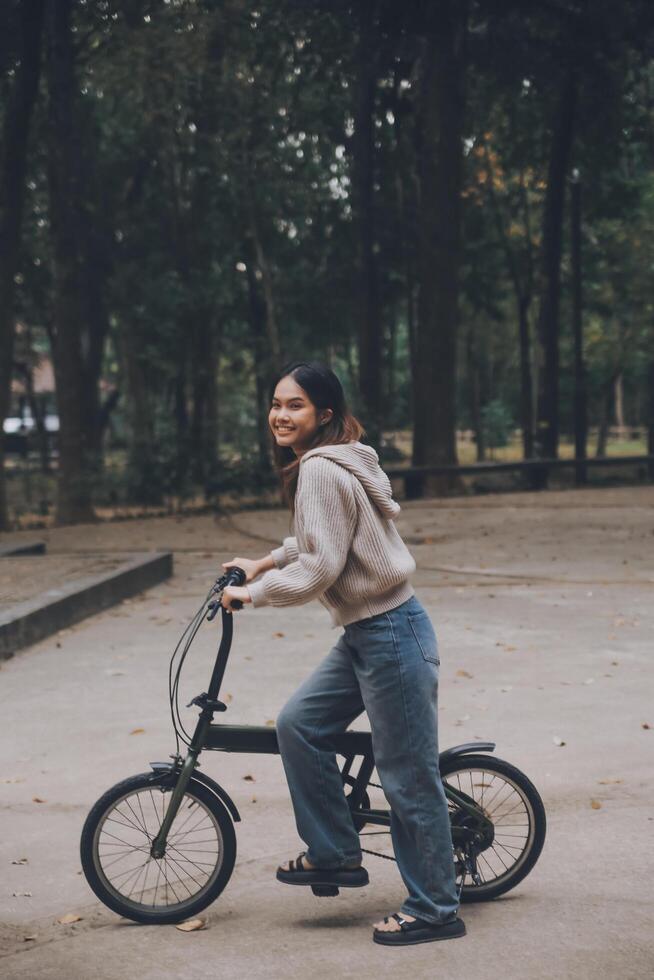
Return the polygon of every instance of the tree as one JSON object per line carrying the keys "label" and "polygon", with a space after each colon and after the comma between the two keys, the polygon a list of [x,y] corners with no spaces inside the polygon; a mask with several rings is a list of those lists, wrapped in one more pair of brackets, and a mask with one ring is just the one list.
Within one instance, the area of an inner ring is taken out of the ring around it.
{"label": "tree", "polygon": [[[462,140],[465,98],[467,3],[445,0],[428,11],[421,68],[420,113],[420,162],[419,296],[414,410],[413,465],[456,464],[456,349],[461,251],[461,203],[463,156]],[[425,482],[431,492],[442,492],[454,486],[451,477],[431,477]]]}
{"label": "tree", "polygon": [[41,64],[41,45],[45,0],[24,0],[12,4],[12,21],[17,34],[15,55],[9,61],[14,76],[4,117],[2,154],[0,160],[0,530],[8,528],[4,457],[3,423],[9,407],[14,341],[14,306],[15,284],[24,206],[28,141],[31,117],[37,95]]}

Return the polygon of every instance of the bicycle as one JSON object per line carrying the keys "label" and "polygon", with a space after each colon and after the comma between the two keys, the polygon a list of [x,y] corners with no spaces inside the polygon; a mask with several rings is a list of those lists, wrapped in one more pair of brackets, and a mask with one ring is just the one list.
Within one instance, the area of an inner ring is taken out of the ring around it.
{"label": "bicycle", "polygon": [[[84,823],[80,844],[82,867],[90,887],[105,905],[125,918],[148,924],[176,923],[199,913],[220,895],[230,879],[236,860],[235,824],[242,819],[226,789],[196,768],[202,750],[279,754],[275,727],[214,724],[214,715],[228,708],[218,697],[232,643],[234,618],[221,604],[222,592],[229,585],[243,585],[246,572],[235,566],[216,580],[172,653],[169,669],[169,699],[177,746],[171,762],[150,762],[151,770],[128,778],[108,789],[92,807]],[[540,795],[526,775],[507,762],[489,755],[496,743],[479,741],[451,747],[440,754],[440,769],[449,809],[459,898],[462,902],[491,900],[515,887],[532,869],[541,853],[546,833],[545,811]],[[333,738],[334,751],[343,758],[341,773],[353,821],[361,837],[390,833],[390,829],[366,831],[366,827],[390,828],[390,809],[372,807],[368,788],[384,788],[371,780],[375,766],[370,732],[349,730]],[[182,668],[191,643],[204,620],[213,620],[222,609],[222,635],[207,692],[195,696],[187,706],[199,706],[200,713],[192,735],[185,730],[179,710],[179,685]],[[340,890],[336,886],[312,885],[312,891],[319,897],[336,896]],[[362,847],[365,853],[395,861],[392,856]],[[355,776],[352,771],[355,759],[361,757]],[[188,747],[184,757],[180,751],[180,740]]]}

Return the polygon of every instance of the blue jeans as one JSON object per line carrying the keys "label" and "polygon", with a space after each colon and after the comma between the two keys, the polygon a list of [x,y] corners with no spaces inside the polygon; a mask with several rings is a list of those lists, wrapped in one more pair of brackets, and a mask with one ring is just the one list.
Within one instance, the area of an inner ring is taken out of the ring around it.
{"label": "blue jeans", "polygon": [[448,808],[439,772],[437,729],[437,703],[439,656],[436,636],[428,614],[415,595],[392,610],[347,625],[331,651],[286,703],[277,720],[277,735],[299,835],[307,845],[307,860],[319,868],[331,868],[347,863],[359,863],[362,855],[360,841],[344,792],[335,752],[330,746],[330,736],[343,731],[365,710],[370,722],[375,763],[386,798],[390,805],[391,834],[398,867],[408,893],[400,911],[440,924],[456,914],[458,905]]}

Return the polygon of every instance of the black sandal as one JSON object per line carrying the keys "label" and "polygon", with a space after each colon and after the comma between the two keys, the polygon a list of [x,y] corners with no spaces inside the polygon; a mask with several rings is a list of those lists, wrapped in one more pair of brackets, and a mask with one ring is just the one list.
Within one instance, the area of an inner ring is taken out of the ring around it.
{"label": "black sandal", "polygon": [[[407,920],[397,913],[391,915],[400,925],[400,930],[386,931],[377,929],[373,929],[373,942],[389,945],[401,945],[414,944],[461,937],[467,933],[464,921],[457,917],[440,924],[435,924],[419,918],[414,921]],[[385,924],[389,921],[389,917],[384,917]]]}
{"label": "black sandal", "polygon": [[344,865],[334,869],[305,868],[301,858],[307,854],[305,850],[298,855],[297,859],[289,861],[289,868],[285,869],[279,866],[276,873],[276,879],[287,884],[314,886],[321,885],[336,887],[361,887],[369,883],[368,871],[360,865],[356,867],[348,867]]}

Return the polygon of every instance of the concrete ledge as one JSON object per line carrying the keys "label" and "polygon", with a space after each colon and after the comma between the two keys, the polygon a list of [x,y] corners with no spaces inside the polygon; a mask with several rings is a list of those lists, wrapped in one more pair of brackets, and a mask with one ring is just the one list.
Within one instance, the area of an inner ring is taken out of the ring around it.
{"label": "concrete ledge", "polygon": [[92,576],[85,576],[60,589],[51,589],[27,601],[18,604],[0,613],[0,659],[8,659],[17,650],[30,645],[89,616],[93,615],[170,577],[173,570],[173,556],[171,552],[151,553],[137,555],[109,573]]}
{"label": "concrete ledge", "polygon": [[42,541],[35,541],[18,544],[0,546],[0,558],[5,557],[35,554],[45,554],[46,550],[46,544]]}

